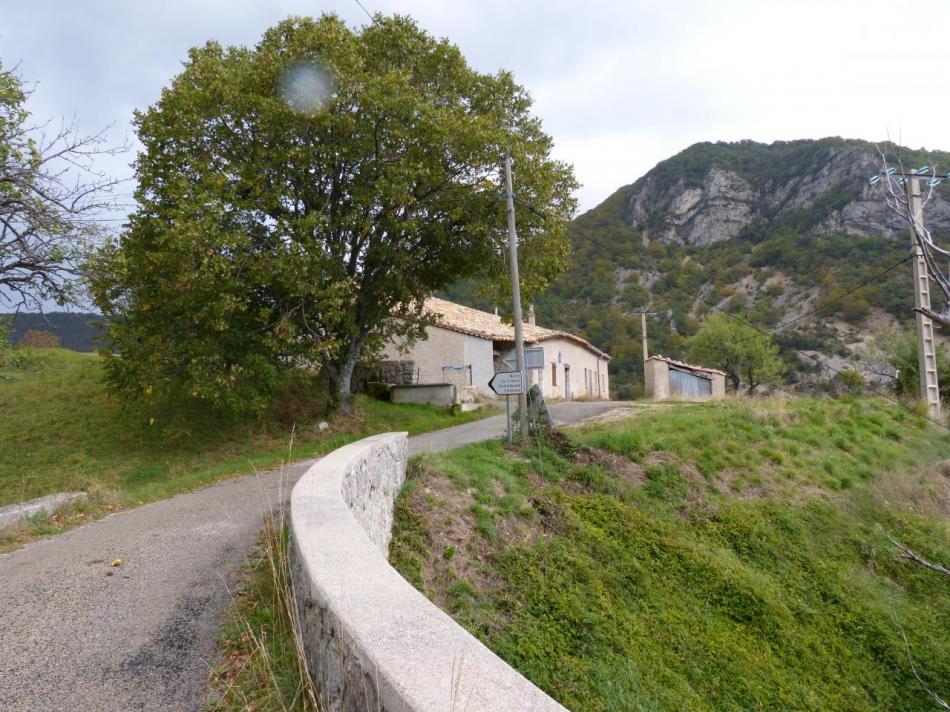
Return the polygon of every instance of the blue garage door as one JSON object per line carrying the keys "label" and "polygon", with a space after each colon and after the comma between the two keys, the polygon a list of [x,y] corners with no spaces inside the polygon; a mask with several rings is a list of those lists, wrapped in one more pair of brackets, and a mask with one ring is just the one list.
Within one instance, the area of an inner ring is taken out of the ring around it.
{"label": "blue garage door", "polygon": [[678,397],[704,399],[711,397],[711,379],[696,373],[670,367],[669,373],[670,393],[671,397]]}

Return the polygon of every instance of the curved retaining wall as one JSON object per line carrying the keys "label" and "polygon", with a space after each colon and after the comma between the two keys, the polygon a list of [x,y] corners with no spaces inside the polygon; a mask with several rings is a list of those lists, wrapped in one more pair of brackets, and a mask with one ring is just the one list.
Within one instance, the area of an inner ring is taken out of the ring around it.
{"label": "curved retaining wall", "polygon": [[499,658],[410,585],[386,561],[393,520],[393,502],[405,478],[408,439],[405,433],[388,433],[367,438],[335,451],[314,464],[295,485],[291,497],[291,538],[289,551],[292,577],[308,667],[318,687],[324,708],[331,712],[445,712],[562,711],[566,710]]}

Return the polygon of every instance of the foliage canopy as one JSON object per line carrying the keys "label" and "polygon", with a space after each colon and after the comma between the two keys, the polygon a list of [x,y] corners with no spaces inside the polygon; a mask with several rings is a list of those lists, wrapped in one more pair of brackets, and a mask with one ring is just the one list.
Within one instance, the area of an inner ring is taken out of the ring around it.
{"label": "foliage canopy", "polygon": [[456,46],[428,35],[407,17],[379,17],[357,32],[331,14],[315,19],[291,18],[268,30],[254,49],[209,43],[191,51],[185,67],[154,107],[136,115],[135,124],[144,148],[137,164],[139,206],[121,240],[102,252],[94,287],[99,307],[114,321],[110,335],[122,357],[107,355],[114,383],[133,394],[183,389],[209,402],[232,406],[260,405],[289,368],[302,362],[323,365],[339,403],[349,401],[352,367],[395,335],[419,336],[422,299],[460,277],[483,274],[503,284],[505,222],[497,169],[506,151],[514,157],[518,195],[548,212],[548,222],[528,212],[519,225],[526,301],[558,273],[569,247],[563,228],[574,210],[572,169],[550,158],[551,141],[530,111],[530,98],[506,71],[489,76],[472,70]]}
{"label": "foliage canopy", "polygon": [[716,313],[708,318],[689,342],[689,348],[694,358],[702,364],[724,369],[736,391],[742,384],[750,393],[760,384],[772,382],[782,375],[783,365],[778,349],[769,335],[723,313]]}

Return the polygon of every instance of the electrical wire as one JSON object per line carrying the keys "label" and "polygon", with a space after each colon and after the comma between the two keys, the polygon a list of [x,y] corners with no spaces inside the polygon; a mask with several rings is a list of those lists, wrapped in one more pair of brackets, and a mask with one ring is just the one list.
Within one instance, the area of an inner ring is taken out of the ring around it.
{"label": "electrical wire", "polygon": [[[774,334],[763,329],[746,319],[725,310],[705,299],[700,294],[694,297],[714,310],[754,330],[760,334],[771,338]],[[613,255],[614,257],[627,263],[628,268],[636,269],[643,273],[650,274],[660,278],[665,276],[658,272],[633,263],[629,257],[606,247],[601,243],[596,243],[598,247]],[[843,371],[824,362],[815,356],[799,349],[792,348],[793,351],[839,376]],[[909,412],[917,414],[914,410],[899,400],[881,391],[865,385],[865,389],[874,394],[894,403]],[[546,220],[550,219],[544,212],[523,200],[517,199],[530,210]],[[566,222],[566,228],[577,236],[586,240],[591,237],[583,233],[571,224]],[[923,415],[926,420],[950,432],[950,426],[927,415]],[[909,257],[887,269],[881,274],[885,274],[909,259]]]}

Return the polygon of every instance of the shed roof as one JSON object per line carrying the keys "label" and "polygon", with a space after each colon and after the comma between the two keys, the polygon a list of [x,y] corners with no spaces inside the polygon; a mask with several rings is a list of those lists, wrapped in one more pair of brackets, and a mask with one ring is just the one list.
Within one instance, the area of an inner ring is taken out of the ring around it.
{"label": "shed roof", "polygon": [[719,374],[725,376],[725,372],[715,369],[689,364],[669,358],[658,355],[649,357],[648,360],[654,360],[663,361],[673,366],[684,369],[701,372]]}
{"label": "shed roof", "polygon": [[[424,303],[424,311],[435,318],[436,325],[446,329],[495,341],[514,341],[514,325],[503,322],[500,316],[430,296]],[[610,356],[598,349],[582,338],[565,331],[549,329],[526,323],[523,328],[525,342],[531,344],[558,338],[562,338],[581,345],[600,357],[610,360]]]}

